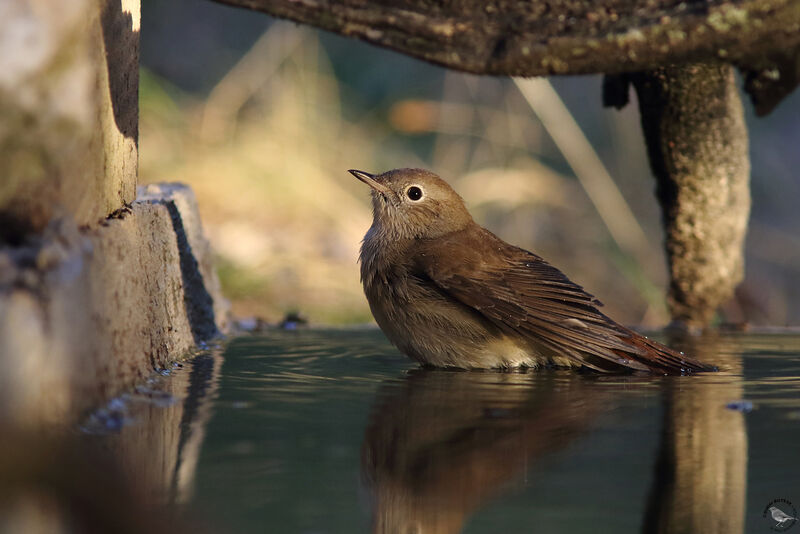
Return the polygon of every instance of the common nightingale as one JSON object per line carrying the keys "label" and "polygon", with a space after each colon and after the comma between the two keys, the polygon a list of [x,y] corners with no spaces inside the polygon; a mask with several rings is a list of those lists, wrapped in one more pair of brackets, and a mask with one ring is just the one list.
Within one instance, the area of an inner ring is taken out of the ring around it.
{"label": "common nightingale", "polygon": [[602,372],[633,370],[672,374],[716,370],[626,328],[599,311],[600,302],[536,254],[507,243],[474,222],[461,197],[438,175],[423,169],[396,169],[377,175],[357,170],[348,171],[371,188],[374,221],[364,237],[360,253],[361,279],[373,316],[390,341],[402,352],[426,366],[475,369],[533,367],[548,365],[590,369]]}

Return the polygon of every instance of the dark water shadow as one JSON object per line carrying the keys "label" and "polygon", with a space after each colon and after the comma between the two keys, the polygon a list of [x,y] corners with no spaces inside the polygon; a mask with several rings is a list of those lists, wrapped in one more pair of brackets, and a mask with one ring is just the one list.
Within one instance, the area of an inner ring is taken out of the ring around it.
{"label": "dark water shadow", "polygon": [[209,353],[196,356],[192,361],[186,396],[182,403],[182,412],[179,426],[179,435],[176,459],[173,467],[169,499],[170,503],[187,502],[192,493],[193,479],[207,425],[211,417],[211,413],[222,365],[222,358],[218,354]]}

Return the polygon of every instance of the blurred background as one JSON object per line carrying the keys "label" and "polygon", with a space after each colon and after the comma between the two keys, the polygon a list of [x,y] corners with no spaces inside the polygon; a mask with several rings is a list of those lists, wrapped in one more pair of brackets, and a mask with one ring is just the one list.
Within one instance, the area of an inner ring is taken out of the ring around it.
{"label": "blurred background", "polygon": [[[216,251],[221,280],[235,315],[277,322],[289,312],[299,312],[318,324],[364,323],[372,320],[359,280],[357,261],[359,244],[371,221],[368,189],[346,172],[350,167],[378,173],[396,167],[426,167],[448,180],[464,198],[477,221],[507,241],[542,255],[606,304],[606,312],[624,323],[653,328],[668,323],[665,301],[666,270],[660,221],[635,100],[621,112],[602,108],[600,76],[553,78],[527,86],[525,96],[513,80],[459,74],[368,45],[255,13],[207,2],[142,0],[140,113],[140,178],[141,182],[178,181],[190,184],[196,192],[206,230]],[[751,146],[753,207],[747,246],[746,280],[719,316],[718,321],[780,326],[800,323],[800,176],[800,93],[795,92],[767,118],[756,118],[745,99]],[[606,175],[614,178],[611,187],[601,181]]]}

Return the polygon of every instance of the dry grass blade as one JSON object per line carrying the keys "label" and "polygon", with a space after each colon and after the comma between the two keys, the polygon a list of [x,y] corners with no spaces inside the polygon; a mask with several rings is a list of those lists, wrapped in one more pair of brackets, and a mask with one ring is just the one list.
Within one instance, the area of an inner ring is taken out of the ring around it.
{"label": "dry grass blade", "polygon": [[219,81],[211,92],[205,104],[200,130],[201,138],[207,141],[215,141],[228,138],[236,122],[236,116],[241,108],[263,84],[265,80],[273,75],[284,61],[290,57],[303,42],[309,33],[304,30],[281,24],[275,24],[270,27],[226,75]]}
{"label": "dry grass blade", "polygon": [[622,251],[635,258],[640,265],[647,265],[651,252],[651,248],[644,232],[613,179],[583,133],[581,129],[547,79],[528,79],[514,78],[514,82],[562,153],[595,207],[614,240]]}

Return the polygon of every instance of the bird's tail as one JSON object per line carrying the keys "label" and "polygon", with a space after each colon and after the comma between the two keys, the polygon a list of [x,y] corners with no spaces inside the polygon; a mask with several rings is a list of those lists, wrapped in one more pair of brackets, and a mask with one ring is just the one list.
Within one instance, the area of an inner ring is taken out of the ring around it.
{"label": "bird's tail", "polygon": [[[637,333],[632,331],[628,330],[629,337],[628,341],[632,347],[631,352],[614,351],[624,358],[630,359],[648,368],[652,371],[672,375],[683,375],[701,372],[711,372],[718,371],[718,367],[697,360]],[[639,367],[634,365],[630,367]]]}

